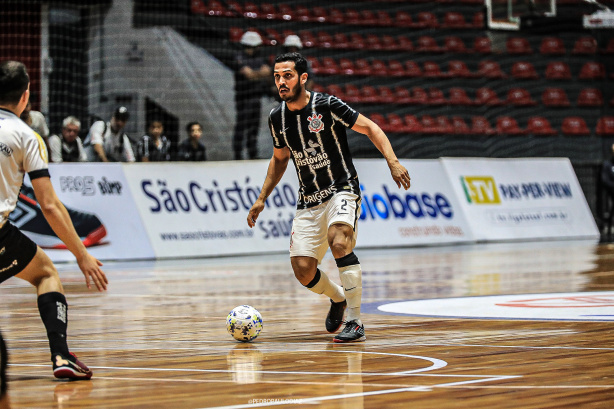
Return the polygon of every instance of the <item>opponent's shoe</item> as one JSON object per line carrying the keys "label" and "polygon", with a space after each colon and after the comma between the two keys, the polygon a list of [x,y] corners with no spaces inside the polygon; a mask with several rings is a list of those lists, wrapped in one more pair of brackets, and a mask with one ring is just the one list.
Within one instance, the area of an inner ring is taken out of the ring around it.
{"label": "opponent's shoe", "polygon": [[360,342],[364,342],[366,339],[364,328],[364,325],[358,325],[356,321],[346,322],[345,328],[338,335],[334,337],[333,341],[339,343]]}
{"label": "opponent's shoe", "polygon": [[331,305],[325,321],[326,330],[330,333],[336,332],[341,326],[343,319],[344,312],[347,306],[346,300],[336,303],[331,300],[330,299]]}
{"label": "opponent's shoe", "polygon": [[71,352],[69,357],[66,357],[60,354],[53,354],[53,368],[54,376],[59,379],[88,380],[92,377],[92,371],[84,364]]}
{"label": "opponent's shoe", "polygon": [[[19,195],[17,205],[14,211],[9,216],[10,221],[38,245],[44,248],[62,249],[66,249],[65,244],[59,239],[46,220],[35,197],[33,189],[29,186],[23,185]],[[77,233],[85,246],[88,247],[98,243],[107,233],[105,227],[96,215],[75,210],[67,207],[67,210]]]}

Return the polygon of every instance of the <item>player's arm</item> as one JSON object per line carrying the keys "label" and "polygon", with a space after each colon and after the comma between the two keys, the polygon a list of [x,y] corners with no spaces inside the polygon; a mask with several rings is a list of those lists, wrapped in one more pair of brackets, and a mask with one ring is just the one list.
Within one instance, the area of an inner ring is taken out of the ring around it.
{"label": "player's arm", "polygon": [[368,136],[371,141],[382,154],[386,160],[390,169],[392,177],[400,189],[402,185],[406,191],[410,186],[410,177],[406,168],[401,165],[393,150],[388,138],[380,127],[372,121],[360,113],[354,125],[351,129]]}
{"label": "player's arm", "polygon": [[266,177],[262,187],[260,195],[250,210],[247,219],[249,227],[253,227],[259,215],[265,207],[265,201],[279,182],[283,176],[287,167],[290,156],[289,148],[285,147],[283,148],[274,148],[274,152],[269,164]]}
{"label": "player's arm", "polygon": [[92,280],[100,291],[106,290],[108,282],[107,277],[101,269],[101,262],[89,254],[77,234],[75,230],[69,215],[66,209],[57,196],[51,182],[49,177],[44,176],[32,179],[32,186],[41,209],[46,219],[53,230],[57,235],[66,245],[75,257],[81,270],[85,277],[88,288],[91,288],[90,284]]}

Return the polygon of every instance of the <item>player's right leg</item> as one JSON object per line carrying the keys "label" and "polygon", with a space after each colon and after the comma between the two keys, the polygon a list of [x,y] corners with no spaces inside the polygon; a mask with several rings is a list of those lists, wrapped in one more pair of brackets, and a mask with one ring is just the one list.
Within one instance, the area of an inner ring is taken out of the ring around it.
{"label": "player's right leg", "polygon": [[6,371],[8,360],[8,354],[7,349],[1,334],[0,335],[0,409],[10,409],[10,404],[7,392],[8,386]]}
{"label": "player's right leg", "polygon": [[56,269],[51,260],[40,247],[37,247],[34,257],[20,273],[15,276],[32,284],[37,289],[39,313],[46,329],[51,353],[51,357],[55,377],[63,379],[91,379],[92,371],[85,365],[77,359],[75,355],[69,352],[66,338],[67,334],[67,312],[68,306],[63,292],[63,288]]}
{"label": "player's right leg", "polygon": [[299,210],[296,214],[292,228],[290,252],[292,266],[295,276],[301,284],[316,294],[323,294],[329,297],[331,301],[331,305],[325,323],[326,328],[328,332],[336,332],[342,324],[343,316],[346,305],[345,297],[342,287],[331,281],[325,272],[318,268],[319,263],[326,253],[328,246],[326,235],[326,221],[321,216],[323,209],[317,208]]}

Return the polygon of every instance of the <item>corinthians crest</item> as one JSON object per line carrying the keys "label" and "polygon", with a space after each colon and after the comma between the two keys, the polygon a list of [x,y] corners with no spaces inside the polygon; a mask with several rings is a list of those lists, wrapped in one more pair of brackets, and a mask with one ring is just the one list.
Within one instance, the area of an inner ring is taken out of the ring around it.
{"label": "corinthians crest", "polygon": [[322,131],[324,128],[324,124],[322,120],[322,114],[314,114],[310,116],[306,119],[310,122],[309,123],[308,127],[310,131],[316,133]]}

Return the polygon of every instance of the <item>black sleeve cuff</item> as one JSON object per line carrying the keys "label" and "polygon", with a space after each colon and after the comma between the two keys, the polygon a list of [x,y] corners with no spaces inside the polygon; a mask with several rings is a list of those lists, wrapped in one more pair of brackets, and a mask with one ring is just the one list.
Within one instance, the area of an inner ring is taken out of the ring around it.
{"label": "black sleeve cuff", "polygon": [[28,173],[29,176],[31,180],[33,180],[42,177],[50,177],[50,174],[48,169],[39,169],[41,170],[36,170]]}

